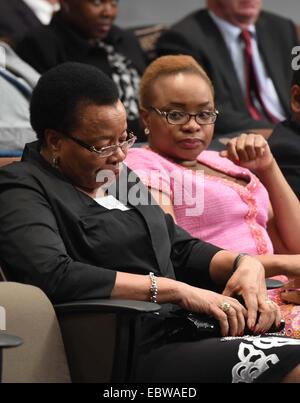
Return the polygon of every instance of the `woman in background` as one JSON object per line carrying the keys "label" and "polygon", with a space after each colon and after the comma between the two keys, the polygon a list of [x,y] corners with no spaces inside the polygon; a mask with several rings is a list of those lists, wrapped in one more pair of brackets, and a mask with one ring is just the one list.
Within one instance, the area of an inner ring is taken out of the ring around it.
{"label": "woman in background", "polygon": [[118,27],[114,23],[118,13],[118,0],[60,0],[61,10],[54,15],[49,25],[30,31],[17,47],[17,53],[38,71],[42,73],[59,64],[69,61],[73,61],[92,65],[100,69],[114,81],[118,88],[121,100],[126,108],[129,130],[135,131],[140,140],[145,139],[139,125],[138,92],[140,76],[143,72],[146,65],[146,59],[137,39],[132,32]]}

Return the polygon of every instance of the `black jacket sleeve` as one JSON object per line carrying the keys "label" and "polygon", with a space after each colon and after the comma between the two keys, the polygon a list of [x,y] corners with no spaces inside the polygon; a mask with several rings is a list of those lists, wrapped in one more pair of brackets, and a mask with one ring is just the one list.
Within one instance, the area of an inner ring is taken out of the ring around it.
{"label": "black jacket sleeve", "polygon": [[169,215],[165,215],[172,247],[171,256],[176,278],[177,280],[202,288],[216,289],[216,286],[211,279],[209,269],[211,261],[217,252],[218,253],[221,249],[208,243],[192,237],[183,229],[174,223],[173,218]]}
{"label": "black jacket sleeve", "polygon": [[23,184],[0,190],[0,257],[5,268],[14,280],[34,285],[42,289],[53,302],[59,302],[83,299],[104,298],[109,297],[115,282],[116,271],[94,266],[73,260],[68,254],[61,238],[55,217],[45,196],[26,183],[25,177]]}
{"label": "black jacket sleeve", "polygon": [[38,71],[41,74],[53,67],[68,60],[62,43],[51,29],[47,27],[42,27],[27,34],[17,46],[16,51],[19,56]]}

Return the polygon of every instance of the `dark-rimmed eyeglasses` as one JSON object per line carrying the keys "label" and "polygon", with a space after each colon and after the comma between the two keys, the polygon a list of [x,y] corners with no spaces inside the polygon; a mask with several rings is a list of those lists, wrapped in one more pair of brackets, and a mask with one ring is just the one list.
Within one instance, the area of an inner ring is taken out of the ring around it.
{"label": "dark-rimmed eyeglasses", "polygon": [[207,125],[214,124],[217,118],[219,113],[217,110],[213,111],[200,111],[196,113],[190,113],[183,111],[174,110],[166,111],[162,111],[152,106],[148,108],[154,110],[158,114],[166,119],[169,124],[174,125],[183,125],[189,122],[192,117],[194,117],[196,121],[199,125]]}
{"label": "dark-rimmed eyeglasses", "polygon": [[66,133],[62,133],[63,135],[89,151],[92,152],[96,153],[99,157],[108,157],[112,155],[116,152],[119,147],[122,151],[126,153],[130,147],[132,147],[135,142],[137,138],[131,131],[128,135],[128,139],[125,141],[119,144],[103,147],[99,148],[99,149],[94,146],[92,146],[75,137],[71,135]]}

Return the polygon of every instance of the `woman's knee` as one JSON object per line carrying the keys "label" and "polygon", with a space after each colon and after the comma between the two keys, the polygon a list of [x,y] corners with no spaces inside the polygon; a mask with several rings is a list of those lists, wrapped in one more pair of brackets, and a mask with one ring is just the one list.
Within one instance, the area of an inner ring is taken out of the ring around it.
{"label": "woman's knee", "polygon": [[300,364],[297,365],[297,366],[292,369],[294,370],[292,370],[282,379],[281,383],[300,383]]}

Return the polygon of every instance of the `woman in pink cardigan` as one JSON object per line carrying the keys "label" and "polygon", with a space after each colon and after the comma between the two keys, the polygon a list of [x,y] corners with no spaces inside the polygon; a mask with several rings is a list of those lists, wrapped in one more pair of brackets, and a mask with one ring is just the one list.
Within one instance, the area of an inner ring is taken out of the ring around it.
{"label": "woman in pink cardigan", "polygon": [[[256,255],[265,266],[267,277],[282,274],[293,277],[300,276],[300,206],[297,198],[287,183],[271,153],[268,144],[262,136],[251,134],[232,139],[224,152],[205,151],[213,138],[214,126],[218,113],[215,107],[213,86],[205,72],[191,56],[164,56],[155,60],[146,70],[141,82],[140,93],[141,114],[146,127],[145,132],[148,136],[149,146],[139,149],[130,150],[126,160],[128,166],[136,172],[150,189],[154,197],[164,210],[172,215],[177,223],[194,236],[224,248]],[[300,306],[283,305],[279,292],[270,291],[270,296],[279,304],[287,323],[287,332],[289,336],[300,337]]]}

